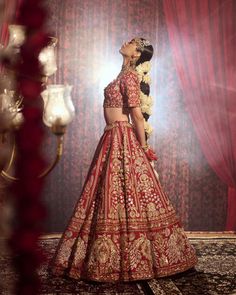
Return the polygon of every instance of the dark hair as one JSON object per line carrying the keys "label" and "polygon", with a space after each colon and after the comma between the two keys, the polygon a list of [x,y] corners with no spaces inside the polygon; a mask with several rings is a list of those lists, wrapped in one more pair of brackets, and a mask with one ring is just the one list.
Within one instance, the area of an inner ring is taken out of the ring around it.
{"label": "dark hair", "polygon": [[[147,61],[150,61],[153,55],[154,50],[152,45],[146,45],[148,46],[144,46],[144,48],[142,51],[138,49],[137,50],[142,53],[141,54],[139,58],[136,63],[136,66],[143,63]],[[140,85],[140,89],[144,94],[148,96],[150,93],[150,88],[149,84],[145,83],[146,82],[141,81]],[[150,115],[144,112],[142,114],[147,122],[150,116]],[[138,38],[144,41],[145,40],[147,40],[143,38]],[[147,139],[147,134],[145,133],[146,141]]]}
{"label": "dark hair", "polygon": [[[137,50],[142,53],[141,54],[139,58],[136,63],[136,67],[137,66],[140,64],[145,62],[146,61],[150,61],[153,55],[154,50],[152,45],[151,45],[144,46],[144,49],[142,51],[138,49]],[[144,41],[146,40],[143,38],[139,38]]]}

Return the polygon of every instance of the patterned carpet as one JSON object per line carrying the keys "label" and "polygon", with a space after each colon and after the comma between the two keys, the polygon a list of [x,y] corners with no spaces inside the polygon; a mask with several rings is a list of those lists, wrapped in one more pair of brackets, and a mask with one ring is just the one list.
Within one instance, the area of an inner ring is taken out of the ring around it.
{"label": "patterned carpet", "polygon": [[[217,294],[222,295],[227,294],[236,295],[236,239],[231,238],[197,239],[189,238],[196,249],[199,258],[199,262],[195,269],[179,274],[170,277],[130,283],[97,283],[78,281],[71,279],[49,277],[46,271],[47,264],[43,265],[39,271],[43,286],[41,294],[77,294],[81,295],[94,294],[102,294],[107,295],[112,294],[117,295],[121,294],[128,295],[150,294],[167,295],[201,295],[206,294],[213,295]],[[4,250],[0,252],[0,278],[2,279],[0,287],[3,291],[0,294],[7,295],[13,294],[11,288],[16,277],[13,270],[9,265],[9,255],[4,254]],[[58,238],[53,238],[49,239],[42,239],[41,243],[45,250],[49,260],[52,255],[58,242]]]}

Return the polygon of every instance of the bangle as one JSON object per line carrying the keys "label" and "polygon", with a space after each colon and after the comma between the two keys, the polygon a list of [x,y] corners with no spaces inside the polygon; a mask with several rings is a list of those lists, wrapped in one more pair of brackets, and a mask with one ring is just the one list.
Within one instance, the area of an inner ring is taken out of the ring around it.
{"label": "bangle", "polygon": [[144,151],[147,151],[149,147],[149,145],[147,144],[142,146],[141,146]]}

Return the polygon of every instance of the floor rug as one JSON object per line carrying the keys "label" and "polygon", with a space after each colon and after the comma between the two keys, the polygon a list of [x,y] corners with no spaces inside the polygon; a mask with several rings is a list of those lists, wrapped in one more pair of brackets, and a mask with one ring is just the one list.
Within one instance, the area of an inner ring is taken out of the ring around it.
{"label": "floor rug", "polygon": [[[214,295],[223,295],[225,294],[236,295],[236,239],[223,239],[219,238],[213,239],[190,239],[190,241],[195,247],[199,261],[195,268],[179,274],[164,278],[128,283],[101,283],[78,281],[73,279],[50,277],[47,272],[47,262],[39,269],[39,273],[42,283],[42,289],[41,294],[49,295],[58,294],[71,294],[88,295],[92,294],[117,295],[121,294],[126,295],[152,294],[165,295],[201,295],[205,294]],[[3,251],[0,252],[0,274],[2,294],[7,295],[13,294],[12,288],[17,277],[13,269],[10,265],[10,256]],[[58,238],[45,238],[40,241],[42,247],[44,248],[48,258],[52,257],[58,242]]]}

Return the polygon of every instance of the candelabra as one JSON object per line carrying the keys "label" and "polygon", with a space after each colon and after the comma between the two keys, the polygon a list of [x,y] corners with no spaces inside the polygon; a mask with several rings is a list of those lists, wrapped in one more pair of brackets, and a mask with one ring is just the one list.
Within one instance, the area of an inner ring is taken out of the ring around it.
{"label": "candelabra", "polygon": [[[63,139],[67,126],[71,121],[76,113],[71,98],[71,94],[72,86],[59,84],[60,85],[47,85],[48,77],[52,76],[57,70],[55,51],[55,49],[58,40],[52,36],[48,44],[39,54],[39,61],[42,68],[43,76],[41,77],[32,77],[32,79],[40,79],[45,86],[45,90],[41,94],[44,103],[43,116],[43,123],[57,136],[57,150],[55,158],[51,165],[45,170],[37,177],[45,177],[54,168],[62,156],[63,150]],[[15,90],[15,73],[12,69],[14,64],[19,63],[19,57],[20,47],[24,44],[25,38],[25,30],[24,26],[16,25],[9,25],[9,41],[6,47],[1,46],[0,53],[0,59],[7,61],[7,65],[0,81],[0,137],[2,146],[8,142],[13,136],[13,131],[21,126],[24,121],[22,110],[24,106],[24,97],[20,97]],[[6,179],[12,181],[17,181],[17,177],[11,174],[11,168],[14,162],[16,151],[13,137],[12,146],[9,160],[4,159],[0,160],[1,176]]]}

